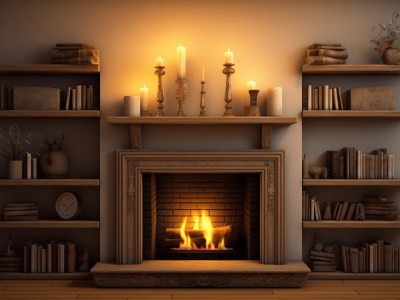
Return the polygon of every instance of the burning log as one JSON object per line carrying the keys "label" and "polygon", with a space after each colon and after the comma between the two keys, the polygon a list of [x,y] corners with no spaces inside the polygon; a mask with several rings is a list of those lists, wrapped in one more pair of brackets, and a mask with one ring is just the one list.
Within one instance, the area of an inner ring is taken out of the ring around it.
{"label": "burning log", "polygon": [[[225,226],[222,226],[213,228],[213,234],[215,235],[222,236],[224,235],[232,232],[232,227],[229,225]],[[203,229],[195,229],[185,228],[185,233],[194,238],[197,237],[201,237],[205,234]],[[180,237],[180,233],[181,229],[179,228],[166,228],[166,234],[169,236],[175,236]]]}

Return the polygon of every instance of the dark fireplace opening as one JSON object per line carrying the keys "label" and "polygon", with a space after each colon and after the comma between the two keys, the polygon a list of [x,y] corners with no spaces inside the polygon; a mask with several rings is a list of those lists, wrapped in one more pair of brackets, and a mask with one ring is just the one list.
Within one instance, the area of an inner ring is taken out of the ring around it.
{"label": "dark fireplace opening", "polygon": [[260,173],[143,173],[143,258],[147,260],[195,260],[199,259],[216,260],[260,260]]}

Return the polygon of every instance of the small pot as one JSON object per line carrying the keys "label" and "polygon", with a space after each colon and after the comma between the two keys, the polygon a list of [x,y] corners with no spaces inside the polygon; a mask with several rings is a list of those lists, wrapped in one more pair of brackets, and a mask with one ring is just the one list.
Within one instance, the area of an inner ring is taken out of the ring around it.
{"label": "small pot", "polygon": [[400,49],[396,48],[392,48],[390,43],[382,43],[384,44],[380,44],[377,48],[377,50],[382,60],[385,64],[394,65],[399,65],[400,63]]}
{"label": "small pot", "polygon": [[23,165],[22,160],[10,160],[8,163],[8,178],[11,179],[22,179],[23,167]]}

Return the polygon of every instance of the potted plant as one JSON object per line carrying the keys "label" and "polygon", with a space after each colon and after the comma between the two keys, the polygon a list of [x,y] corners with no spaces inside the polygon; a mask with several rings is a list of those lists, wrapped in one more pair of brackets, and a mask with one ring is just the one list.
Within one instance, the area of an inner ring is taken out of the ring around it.
{"label": "potted plant", "polygon": [[[389,64],[400,64],[400,49],[392,47],[395,42],[400,40],[400,15],[398,12],[394,12],[386,24],[380,23],[379,26],[379,31],[377,35],[371,42],[375,47],[384,63]],[[375,31],[376,29],[374,26],[371,31]]]}
{"label": "potted plant", "polygon": [[32,133],[22,133],[16,124],[12,124],[10,128],[7,132],[0,128],[0,155],[8,159],[8,163],[9,179],[22,179],[22,160],[24,156],[28,151],[32,144],[31,142],[33,135]]}

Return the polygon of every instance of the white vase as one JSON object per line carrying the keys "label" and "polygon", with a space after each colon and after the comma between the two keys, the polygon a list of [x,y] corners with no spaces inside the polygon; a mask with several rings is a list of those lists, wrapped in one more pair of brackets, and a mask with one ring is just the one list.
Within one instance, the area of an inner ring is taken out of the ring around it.
{"label": "white vase", "polygon": [[8,178],[11,179],[22,179],[22,173],[23,167],[22,160],[10,160],[8,164]]}

